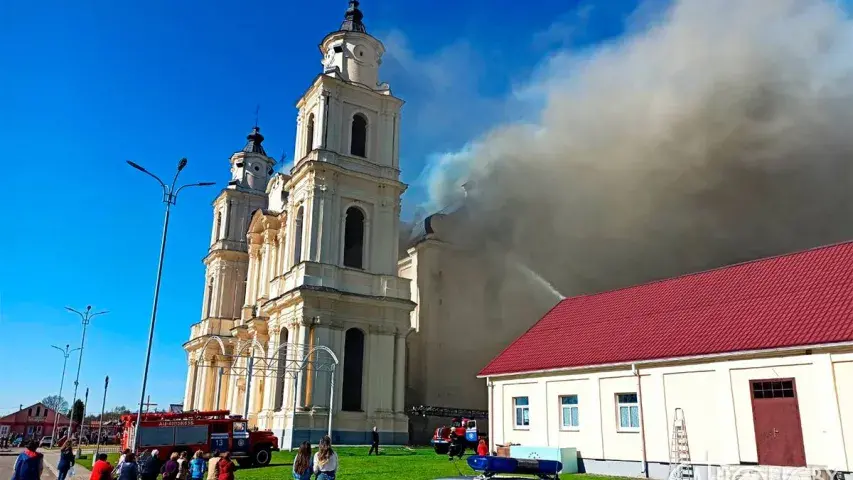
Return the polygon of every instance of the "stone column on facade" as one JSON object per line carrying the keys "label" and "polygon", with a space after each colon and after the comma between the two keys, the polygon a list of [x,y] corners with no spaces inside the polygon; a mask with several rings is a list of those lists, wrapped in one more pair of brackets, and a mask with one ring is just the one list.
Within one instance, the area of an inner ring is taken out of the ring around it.
{"label": "stone column on facade", "polygon": [[270,276],[269,280],[270,286],[270,295],[272,295],[271,291],[272,283],[280,273],[278,266],[279,262],[278,260],[279,252],[277,237],[277,234],[273,238],[270,248],[270,263],[269,261]]}
{"label": "stone column on facade", "polygon": [[[302,362],[302,352],[306,349],[309,342],[309,332],[310,326],[303,320],[298,323],[298,345],[296,358],[298,362]],[[305,373],[306,369],[302,368],[298,372],[295,391],[297,408],[304,408],[305,404]]]}
{"label": "stone column on facade", "polygon": [[209,365],[202,352],[198,367],[199,372],[198,376],[194,406],[196,409],[203,410],[207,408],[208,398],[208,377]]}
{"label": "stone column on facade", "polygon": [[[225,358],[219,358],[215,364],[216,387],[219,391],[218,398],[218,403],[215,403],[213,408],[214,410],[225,409],[227,408],[228,391],[229,383],[229,361]],[[216,402],[216,392],[214,392],[214,402]],[[220,377],[220,369],[222,369],[222,374]]]}
{"label": "stone column on facade", "polygon": [[367,216],[364,221],[363,256],[363,267],[365,271],[373,271],[371,250],[372,246],[372,238],[371,221],[374,216],[375,218],[376,211],[374,207],[371,215]]}
{"label": "stone column on facade", "polygon": [[272,275],[273,267],[272,254],[273,246],[275,239],[275,232],[268,230],[264,232],[261,282],[260,295],[262,297],[268,298],[270,283],[274,275]]}
{"label": "stone column on facade", "polygon": [[228,409],[234,414],[242,414],[241,404],[242,396],[240,392],[241,379],[243,379],[241,374],[245,368],[244,362],[240,359],[236,359],[236,363],[232,364],[231,375],[229,378],[229,396]]}
{"label": "stone column on facade", "polygon": [[312,193],[307,196],[305,203],[305,207],[303,221],[303,232],[307,231],[308,242],[303,251],[303,260],[317,261],[316,260],[318,234],[317,229],[318,225],[317,221],[318,207],[318,203],[316,197],[316,177]]}
{"label": "stone column on facade", "polygon": [[327,186],[324,178],[316,179],[315,190],[315,199],[312,211],[316,209],[316,214],[313,215],[315,220],[314,223],[317,227],[312,227],[312,235],[314,239],[312,243],[313,249],[311,258],[316,262],[322,262],[324,238],[325,207]]}
{"label": "stone column on facade", "polygon": [[277,237],[278,241],[278,247],[277,264],[278,274],[283,275],[286,271],[286,260],[287,256],[286,243],[286,233],[287,225],[286,223],[287,219],[281,224]]}
{"label": "stone column on facade", "polygon": [[[246,294],[245,305],[254,305],[256,297],[254,293],[254,288],[253,288],[256,269],[257,269],[256,254],[258,247],[259,246],[250,244],[248,248],[249,257],[246,288]],[[251,236],[248,236],[247,240],[251,243]]]}
{"label": "stone column on facade", "polygon": [[[322,349],[318,349],[314,354],[313,358],[316,363],[313,369],[312,376],[312,390],[309,394],[311,398],[310,404],[318,407],[325,408],[329,406],[331,373],[329,367],[331,360],[329,353]],[[328,323],[322,323],[314,326],[314,348],[322,346],[330,348],[333,341],[334,330]]]}
{"label": "stone column on facade", "polygon": [[391,165],[391,150],[393,146],[393,142],[386,141],[391,137],[391,128],[390,115],[386,108],[383,108],[379,115],[380,129],[379,135],[384,141],[380,141],[381,149],[377,155],[379,163],[384,165],[387,158],[387,165]]}
{"label": "stone column on facade", "polygon": [[335,378],[335,389],[333,393],[334,397],[333,408],[334,412],[341,412],[342,393],[344,356],[344,344],[345,332],[343,324],[333,325],[332,332],[330,347],[336,355],[338,362],[334,372]]}
{"label": "stone column on facade", "polygon": [[404,412],[405,406],[405,377],[406,363],[406,336],[402,333],[398,332],[395,337],[395,354],[394,375],[393,410],[400,413]]}
{"label": "stone column on facade", "polygon": [[197,364],[190,353],[188,364],[188,368],[184,402],[185,409],[188,410],[192,409],[194,400],[195,387],[197,371]]}
{"label": "stone column on facade", "polygon": [[209,303],[210,307],[208,314],[208,317],[213,318],[221,318],[221,295],[222,283],[223,267],[218,262],[213,270],[213,287],[211,293],[211,298]]}
{"label": "stone column on facade", "polygon": [[279,341],[280,327],[270,328],[270,337],[268,343],[268,348],[267,361],[272,363],[265,367],[265,376],[263,402],[263,410],[271,412],[275,409],[275,395],[277,386],[279,379],[278,364],[278,358],[275,353],[279,346]]}
{"label": "stone column on facade", "polygon": [[328,131],[328,124],[327,126],[329,103],[329,92],[325,90],[320,92],[320,106],[317,118],[316,126],[319,126],[319,140],[315,142],[316,148],[324,149],[326,148],[327,138],[326,132]]}

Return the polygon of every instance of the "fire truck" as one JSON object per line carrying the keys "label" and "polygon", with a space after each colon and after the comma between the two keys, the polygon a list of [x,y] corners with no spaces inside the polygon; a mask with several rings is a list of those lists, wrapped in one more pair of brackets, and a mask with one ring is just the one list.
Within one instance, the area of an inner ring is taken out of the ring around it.
{"label": "fire truck", "polygon": [[[231,415],[227,409],[216,411],[193,411],[178,413],[146,413],[142,415],[141,428],[136,452],[158,450],[161,460],[167,459],[172,452],[187,451],[190,455],[198,450],[206,453],[216,450],[223,452],[228,451],[235,460],[243,467],[269,465],[271,458],[271,452],[279,450],[278,438],[269,431],[249,431],[248,422],[239,415]],[[125,426],[122,441],[122,449],[130,448],[133,441],[137,417],[135,413],[120,417]]]}
{"label": "fire truck", "polygon": [[464,448],[476,449],[480,439],[486,437],[478,428],[477,419],[488,419],[488,412],[479,410],[463,409],[429,406],[412,407],[409,415],[416,416],[429,416],[448,417],[452,418],[450,426],[439,426],[434,432],[431,442],[437,454],[446,454],[450,451],[451,439],[451,432],[455,432],[460,439],[465,439],[462,443]]}

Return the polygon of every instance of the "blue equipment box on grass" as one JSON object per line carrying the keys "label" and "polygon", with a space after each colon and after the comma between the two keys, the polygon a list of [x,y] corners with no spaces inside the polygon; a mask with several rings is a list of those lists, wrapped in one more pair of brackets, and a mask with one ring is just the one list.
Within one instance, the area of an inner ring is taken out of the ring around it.
{"label": "blue equipment box on grass", "polygon": [[565,474],[573,474],[578,472],[577,449],[569,447],[565,448],[541,446],[533,446],[511,445],[509,454],[511,458],[528,459],[553,460],[562,463],[562,468],[558,473]]}
{"label": "blue equipment box on grass", "polygon": [[518,474],[535,475],[541,478],[556,478],[562,468],[562,464],[558,461],[550,460],[522,459],[491,456],[477,456],[473,455],[467,458],[467,463],[473,470],[483,472],[486,477],[496,474]]}

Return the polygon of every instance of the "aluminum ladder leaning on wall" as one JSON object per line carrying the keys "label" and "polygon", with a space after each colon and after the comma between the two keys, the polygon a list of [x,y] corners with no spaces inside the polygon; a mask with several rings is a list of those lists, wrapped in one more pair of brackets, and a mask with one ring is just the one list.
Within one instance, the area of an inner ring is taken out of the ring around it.
{"label": "aluminum ladder leaning on wall", "polygon": [[694,480],[694,467],[691,461],[685,418],[683,408],[675,408],[673,422],[670,456],[670,464],[671,472],[675,469],[675,475],[670,474],[670,479],[689,480]]}

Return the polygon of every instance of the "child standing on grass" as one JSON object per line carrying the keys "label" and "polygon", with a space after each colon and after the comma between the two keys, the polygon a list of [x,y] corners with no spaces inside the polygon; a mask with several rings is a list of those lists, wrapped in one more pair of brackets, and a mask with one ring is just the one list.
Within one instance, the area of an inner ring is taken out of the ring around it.
{"label": "child standing on grass", "polygon": [[138,480],[139,475],[138,472],[138,466],[136,462],[135,454],[131,452],[125,455],[125,460],[120,469],[118,480]]}
{"label": "child standing on grass", "polygon": [[300,445],[298,453],[293,464],[293,480],[310,480],[313,473],[313,462],[310,442],[305,441]]}
{"label": "child standing on grass", "polygon": [[100,453],[97,457],[97,459],[93,465],[90,476],[90,480],[112,480],[112,467],[107,460],[108,456],[104,453]]}
{"label": "child standing on grass", "polygon": [[202,452],[199,450],[195,452],[192,460],[190,462],[190,478],[193,480],[203,480],[205,475],[206,465],[205,461],[202,457]]}
{"label": "child standing on grass", "polygon": [[313,469],[316,475],[316,480],[335,480],[336,472],[338,468],[338,457],[331,446],[331,438],[327,435],[320,440],[318,451],[315,455]]}
{"label": "child standing on grass", "polygon": [[187,480],[189,471],[189,464],[186,451],[182,451],[177,461],[178,465],[177,480]]}
{"label": "child standing on grass", "polygon": [[477,449],[477,454],[480,456],[488,456],[489,453],[487,444],[486,444],[485,440],[481,438],[479,441]]}
{"label": "child standing on grass", "polygon": [[169,459],[163,466],[161,470],[163,480],[175,480],[177,476],[178,470],[178,452],[172,452]]}
{"label": "child standing on grass", "polygon": [[217,464],[217,476],[218,480],[234,480],[234,473],[235,467],[231,459],[229,452],[225,452],[221,454],[221,458]]}
{"label": "child standing on grass", "polygon": [[214,451],[208,461],[207,468],[207,480],[216,480],[218,472],[217,471],[217,466],[219,459],[220,454],[219,450],[214,450]]}

